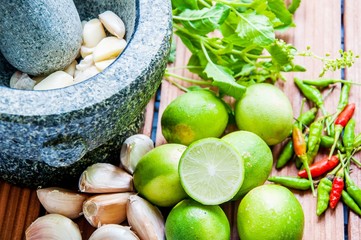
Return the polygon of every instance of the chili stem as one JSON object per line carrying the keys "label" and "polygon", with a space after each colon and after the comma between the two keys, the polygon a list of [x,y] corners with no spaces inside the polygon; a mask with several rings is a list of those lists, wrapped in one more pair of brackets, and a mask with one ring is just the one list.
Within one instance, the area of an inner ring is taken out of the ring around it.
{"label": "chili stem", "polygon": [[307,173],[308,177],[308,178],[310,182],[312,193],[313,196],[316,197],[315,189],[314,188],[313,181],[309,166],[308,164],[307,155],[302,155],[299,157]]}

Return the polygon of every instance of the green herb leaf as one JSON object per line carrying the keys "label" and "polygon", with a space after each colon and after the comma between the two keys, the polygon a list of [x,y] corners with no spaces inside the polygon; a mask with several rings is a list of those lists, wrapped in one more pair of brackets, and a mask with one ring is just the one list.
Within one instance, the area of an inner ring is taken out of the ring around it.
{"label": "green herb leaf", "polygon": [[199,9],[198,4],[198,0],[172,0],[172,8],[174,9],[178,9],[184,11],[182,10],[188,9],[197,10]]}
{"label": "green herb leaf", "polygon": [[269,46],[275,39],[275,35],[273,27],[270,21],[266,16],[256,14],[253,12],[249,13],[240,13],[239,16],[240,16],[239,23],[237,27],[236,32],[242,41],[241,45],[245,46],[253,45],[257,45],[263,47]]}
{"label": "green herb leaf", "polygon": [[288,6],[288,10],[291,14],[295,13],[299,6],[300,6],[301,0],[293,0],[291,4]]}
{"label": "green herb leaf", "polygon": [[191,10],[187,9],[178,16],[173,16],[174,20],[179,20],[183,25],[189,32],[194,33],[201,35],[205,35],[208,33],[213,31],[219,27],[225,21],[229,14],[230,10],[228,6],[221,4],[217,4],[209,8],[204,8],[200,10]]}
{"label": "green herb leaf", "polygon": [[172,38],[171,47],[168,59],[168,63],[173,63],[175,61],[176,55],[176,42],[174,38],[174,35]]}
{"label": "green herb leaf", "polygon": [[279,28],[283,28],[294,25],[293,24],[293,20],[292,16],[293,16],[288,10],[285,4],[284,0],[268,0],[268,5],[270,9],[283,24],[279,26],[276,27]]}
{"label": "green herb leaf", "polygon": [[199,41],[198,41],[191,35],[181,31],[175,31],[175,34],[180,37],[180,38],[183,43],[193,54],[197,54],[200,48]]}
{"label": "green herb leaf", "polygon": [[232,71],[227,68],[224,67],[210,62],[211,63],[208,63],[204,71],[206,73],[208,77],[213,79],[213,81],[212,85],[219,87],[220,91],[230,96],[232,96],[237,99],[241,98],[246,89],[244,86],[238,84],[235,80],[232,75],[233,75]]}
{"label": "green herb leaf", "polygon": [[268,52],[271,54],[273,62],[281,66],[284,66],[290,63],[292,63],[296,52],[296,50],[292,45],[286,44],[284,41],[280,40],[276,40],[272,45],[267,48]]}

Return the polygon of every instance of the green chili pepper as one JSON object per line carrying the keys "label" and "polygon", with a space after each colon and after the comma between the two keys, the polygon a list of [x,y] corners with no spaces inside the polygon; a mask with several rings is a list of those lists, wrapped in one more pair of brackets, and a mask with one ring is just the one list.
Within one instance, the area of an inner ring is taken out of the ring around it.
{"label": "green chili pepper", "polygon": [[297,122],[294,124],[298,124],[299,127],[302,131],[304,128],[304,126],[308,126],[310,124],[315,120],[317,112],[317,108],[311,108],[311,109],[303,113],[297,118]]}
{"label": "green chili pepper", "polygon": [[282,150],[282,151],[279,156],[277,160],[276,167],[278,169],[282,168],[284,166],[291,160],[294,155],[294,151],[293,144],[292,140],[289,140],[285,145]]}
{"label": "green chili pepper", "polygon": [[[302,80],[304,84],[312,85],[316,87],[324,88],[329,86],[330,85],[337,83],[346,83],[350,84],[350,82],[346,80],[340,79],[319,79],[315,80]],[[356,84],[358,83],[353,83]]]}
{"label": "green chili pepper", "polygon": [[361,210],[360,208],[351,196],[344,190],[343,189],[341,197],[344,204],[345,203],[352,211],[361,216]]}
{"label": "green chili pepper", "polygon": [[306,190],[310,189],[310,182],[308,179],[296,177],[278,176],[272,176],[268,178],[268,181],[276,183],[284,186],[287,187],[299,190]]}
{"label": "green chili pepper", "polygon": [[[303,83],[303,81],[297,78],[294,78],[294,81],[297,86],[305,97],[309,100],[316,104],[316,106],[320,108],[324,116],[327,116],[328,114],[324,106],[324,104],[323,97],[321,93],[318,89],[314,87]],[[326,119],[327,132],[330,133],[328,120]]]}
{"label": "green chili pepper", "polygon": [[354,148],[355,135],[355,131],[356,123],[354,119],[350,119],[346,125],[344,129],[344,130],[342,138],[343,144],[345,148],[347,160],[348,159],[351,157],[352,152]]}
{"label": "green chili pepper", "polygon": [[304,84],[303,81],[297,78],[294,78],[294,81],[299,89],[300,89],[302,93],[306,98],[314,103],[322,110],[323,107],[324,109],[324,104],[323,97],[320,91],[317,89],[309,85]]}
{"label": "green chili pepper", "polygon": [[[326,148],[331,148],[334,141],[334,138],[326,135],[323,135],[321,138],[320,145],[321,147]],[[340,139],[338,139],[336,146],[336,147],[339,151],[344,152],[345,150]],[[361,142],[360,143],[361,145]]]}
{"label": "green chili pepper", "polygon": [[316,214],[319,216],[324,212],[327,210],[330,198],[330,194],[332,187],[332,182],[333,176],[331,175],[327,175],[327,176],[321,179],[318,185],[317,190],[317,201]]}
{"label": "green chili pepper", "polygon": [[300,158],[296,156],[295,159],[295,164],[297,169],[301,169],[303,165]]}
{"label": "green chili pepper", "polygon": [[355,137],[353,147],[356,148],[360,147],[361,145],[361,133],[360,133],[356,136]]}
{"label": "green chili pepper", "polygon": [[319,148],[321,140],[323,129],[323,121],[321,120],[319,120],[314,122],[310,125],[308,138],[307,143],[307,148],[308,164],[311,165],[315,157],[318,153]]}
{"label": "green chili pepper", "polygon": [[346,170],[345,172],[345,176],[346,190],[348,193],[353,199],[357,204],[360,208],[361,206],[361,189],[354,183],[349,174]]}
{"label": "green chili pepper", "polygon": [[344,108],[348,105],[349,97],[349,93],[351,88],[351,84],[349,83],[344,83],[341,89],[338,105],[336,111],[336,116],[343,111]]}

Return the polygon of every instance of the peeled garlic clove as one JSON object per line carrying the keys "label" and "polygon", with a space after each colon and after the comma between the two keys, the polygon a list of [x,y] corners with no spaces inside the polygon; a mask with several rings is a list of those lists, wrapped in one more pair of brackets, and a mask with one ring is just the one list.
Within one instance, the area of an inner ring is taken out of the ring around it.
{"label": "peeled garlic clove", "polygon": [[81,216],[83,203],[87,199],[87,195],[79,193],[69,190],[61,188],[53,187],[37,189],[37,194],[38,198],[42,205],[48,213],[55,213],[60,214],[69,218],[73,219]]}
{"label": "peeled garlic clove", "polygon": [[134,232],[130,230],[130,227],[114,224],[108,224],[100,227],[93,232],[89,239],[90,240],[105,240],[107,239],[112,240],[110,239],[119,240],[140,240]]}
{"label": "peeled garlic clove", "polygon": [[108,32],[117,37],[121,39],[124,38],[125,32],[125,25],[121,18],[113,12],[111,11],[106,11],[98,15],[100,20],[104,26],[108,31]]}
{"label": "peeled garlic clove", "polygon": [[111,59],[98,62],[95,63],[95,67],[100,71],[102,71],[106,68],[112,63],[115,61],[115,57],[114,59]]}
{"label": "peeled garlic clove", "polygon": [[32,77],[32,78],[36,83],[37,84],[47,77],[49,75],[40,75],[38,76]]}
{"label": "peeled garlic clove", "polygon": [[82,58],[86,58],[85,57],[92,54],[94,50],[94,48],[90,48],[85,46],[81,46],[80,50],[80,54]]}
{"label": "peeled garlic clove", "polygon": [[64,73],[65,72],[74,77],[75,72],[76,68],[77,62],[75,59],[68,67],[64,69]]}
{"label": "peeled garlic clove", "polygon": [[79,188],[81,192],[96,193],[126,192],[133,190],[133,178],[131,175],[121,168],[108,163],[97,163],[88,167],[81,175],[79,182]]}
{"label": "peeled garlic clove", "polygon": [[129,196],[134,193],[125,192],[127,193],[122,193],[102,194],[90,197],[84,202],[83,206],[83,210],[84,216],[90,224],[94,227],[99,227],[105,224],[118,224],[126,220],[126,206]]}
{"label": "peeled garlic clove", "polygon": [[134,230],[141,240],[161,240],[165,239],[164,226],[164,220],[162,215],[159,209],[146,200],[136,195],[130,195],[127,205],[127,219],[130,226]]}
{"label": "peeled garlic clove", "polygon": [[56,89],[65,87],[70,86],[73,82],[73,77],[67,73],[63,71],[57,71],[51,74],[40,82],[34,86],[34,90],[45,90]]}
{"label": "peeled garlic clove", "polygon": [[94,62],[98,62],[110,59],[115,58],[125,49],[126,45],[126,41],[123,39],[119,39],[115,37],[107,37],[103,39],[99,42],[99,44],[94,48],[93,55],[92,53]]}
{"label": "peeled garlic clove", "polygon": [[93,56],[91,55],[89,55],[87,56],[79,62],[80,63],[76,65],[76,70],[84,71],[85,70],[90,67],[94,65]]}
{"label": "peeled garlic clove", "polygon": [[137,164],[142,157],[148,152],[154,148],[154,143],[151,138],[146,135],[142,134],[135,134],[135,135],[128,137],[123,143],[121,149],[120,156],[120,160],[122,165],[128,172],[132,174],[134,171]]}
{"label": "peeled garlic clove", "polygon": [[99,19],[95,18],[96,19],[92,19],[85,23],[83,29],[83,45],[90,48],[95,47],[102,39],[106,37],[106,33],[105,32],[102,24]]}
{"label": "peeled garlic clove", "polygon": [[10,87],[15,89],[26,90],[33,90],[34,87],[36,83],[36,81],[35,81],[28,76],[28,74],[19,72],[20,71],[16,71],[12,76],[10,80]]}
{"label": "peeled garlic clove", "polygon": [[47,215],[40,217],[33,222],[26,230],[25,234],[26,240],[65,240],[63,239],[70,240],[81,240],[82,238],[80,231],[77,225],[73,221],[66,217],[59,214],[47,214]]}
{"label": "peeled garlic clove", "polygon": [[77,70],[76,69],[75,74],[74,83],[78,83],[88,79],[94,76],[99,73],[99,71],[95,66],[91,66],[83,71]]}

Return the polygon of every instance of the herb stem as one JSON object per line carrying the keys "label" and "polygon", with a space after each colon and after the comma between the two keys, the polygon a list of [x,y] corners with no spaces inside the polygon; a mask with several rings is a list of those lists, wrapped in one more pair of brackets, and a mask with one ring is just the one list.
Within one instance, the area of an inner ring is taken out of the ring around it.
{"label": "herb stem", "polygon": [[236,7],[249,7],[250,5],[249,3],[239,2],[232,1],[220,0],[215,0],[216,3],[221,3],[225,4],[229,6]]}
{"label": "herb stem", "polygon": [[167,81],[181,90],[185,92],[188,92],[189,90],[183,86],[172,80],[168,78],[165,78]]}
{"label": "herb stem", "polygon": [[210,4],[203,0],[198,0],[198,2],[207,7],[211,7],[211,4]]}
{"label": "herb stem", "polygon": [[212,85],[210,81],[205,81],[197,80],[189,78],[183,76],[168,72],[169,71],[165,71],[165,76],[174,77],[187,82],[196,84],[201,85]]}

